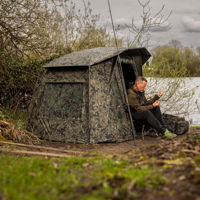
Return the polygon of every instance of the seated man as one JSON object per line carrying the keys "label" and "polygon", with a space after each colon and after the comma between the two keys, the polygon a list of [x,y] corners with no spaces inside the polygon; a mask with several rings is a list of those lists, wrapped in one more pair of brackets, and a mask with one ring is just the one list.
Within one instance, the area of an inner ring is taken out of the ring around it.
{"label": "seated man", "polygon": [[176,135],[170,132],[164,127],[164,123],[163,121],[161,112],[159,107],[159,103],[158,99],[163,95],[163,92],[160,92],[151,99],[147,100],[144,94],[145,89],[147,84],[147,80],[143,77],[142,76],[138,76],[135,81],[134,86],[127,90],[128,94],[128,100],[132,113],[133,119],[136,120],[144,120],[149,123],[152,128],[156,129],[157,132],[162,135],[166,137],[171,138],[175,137]]}

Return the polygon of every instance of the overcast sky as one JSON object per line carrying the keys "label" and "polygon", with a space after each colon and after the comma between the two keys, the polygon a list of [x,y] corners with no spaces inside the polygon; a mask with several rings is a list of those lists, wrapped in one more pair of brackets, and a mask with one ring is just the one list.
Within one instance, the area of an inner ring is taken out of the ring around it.
{"label": "overcast sky", "polygon": [[[151,30],[151,44],[154,46],[166,44],[173,39],[181,42],[183,46],[187,46],[193,48],[200,47],[200,0],[151,0],[152,14],[155,14],[165,3],[164,13],[166,17],[172,10],[172,13],[168,20],[168,24],[164,24],[163,27]],[[120,37],[127,38],[128,33],[127,28],[123,25],[131,23],[132,16],[139,23],[140,20],[141,8],[136,0],[110,0],[111,7],[113,16],[114,24],[121,24],[121,29],[117,36]],[[101,18],[100,19],[100,23],[107,26],[107,29],[111,31],[111,27],[109,13],[108,4],[107,0],[91,0],[91,7],[95,13],[99,13]],[[169,29],[166,25],[170,24],[171,28]],[[141,0],[142,2],[146,2],[146,0]]]}

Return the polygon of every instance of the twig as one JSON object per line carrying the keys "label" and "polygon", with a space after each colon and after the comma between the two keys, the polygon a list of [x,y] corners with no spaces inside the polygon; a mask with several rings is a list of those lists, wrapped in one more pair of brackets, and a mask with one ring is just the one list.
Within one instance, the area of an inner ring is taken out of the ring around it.
{"label": "twig", "polygon": [[188,153],[192,153],[198,155],[200,155],[200,152],[193,150],[184,149],[181,151]]}
{"label": "twig", "polygon": [[198,104],[197,98],[195,102],[195,103],[199,112],[200,112],[200,106]]}
{"label": "twig", "polygon": [[49,151],[59,152],[71,154],[77,155],[84,154],[84,152],[77,151],[67,150],[63,150],[50,147],[45,147],[37,145],[31,145],[18,143],[14,143],[10,142],[0,141],[0,144],[4,144],[17,146],[29,148],[41,149]]}
{"label": "twig", "polygon": [[8,149],[10,150],[3,148],[2,149],[1,147],[0,152],[8,154],[23,155],[38,156],[53,157],[66,158],[71,157],[71,155],[63,154],[50,153],[44,152],[29,151],[21,150],[12,150]]}

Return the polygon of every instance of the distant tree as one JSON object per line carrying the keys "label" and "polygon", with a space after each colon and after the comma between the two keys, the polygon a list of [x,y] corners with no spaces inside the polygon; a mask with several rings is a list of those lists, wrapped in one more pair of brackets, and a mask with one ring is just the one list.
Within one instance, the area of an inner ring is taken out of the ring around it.
{"label": "distant tree", "polygon": [[[46,8],[44,4],[42,4],[40,0],[17,0],[13,1],[7,0],[0,0],[0,68],[0,100],[3,100],[4,106],[7,102],[9,104],[11,101],[13,105],[17,105],[18,100],[21,99],[20,94],[26,92],[31,88],[30,84],[35,77],[34,75],[36,72],[35,68],[32,64],[32,62],[36,57],[40,57],[49,47],[50,43],[49,36],[48,32],[46,28],[46,20],[50,22],[52,18],[50,13]],[[30,66],[32,67],[30,71]]]}
{"label": "distant tree", "polygon": [[154,49],[152,55],[152,60],[150,66],[150,70],[147,69],[146,72],[148,74],[151,76],[166,77],[185,77],[189,75],[187,70],[186,63],[186,59],[184,55],[180,50],[180,49],[170,46],[159,46],[155,48]]}
{"label": "distant tree", "polygon": [[[193,50],[187,47],[183,48],[180,42],[177,43],[174,39],[172,44],[171,46],[167,45],[163,46],[159,46],[153,49],[151,67],[151,73],[155,76],[163,77],[167,77],[182,76],[182,77],[189,76],[200,76],[200,56],[197,51],[193,51]],[[146,72],[148,73],[148,68]]]}
{"label": "distant tree", "polygon": [[193,51],[189,48],[184,48],[183,51],[183,55],[186,61],[186,66],[188,71],[191,76],[200,76],[200,54],[197,53]]}
{"label": "distant tree", "polygon": [[[168,112],[176,114],[183,114],[187,115],[191,111],[192,99],[194,92],[194,88],[185,88],[186,81],[185,77],[188,77],[190,73],[188,70],[187,66],[189,62],[188,58],[185,55],[185,51],[173,46],[169,46],[165,45],[166,46],[159,46],[154,49],[152,55],[153,57],[149,67],[145,67],[144,70],[145,76],[151,77],[150,79],[147,93],[152,95],[152,93],[156,93],[159,91],[163,91],[165,95],[161,99],[161,104],[163,112]],[[189,52],[186,54],[189,55]]]}
{"label": "distant tree", "polygon": [[[116,46],[115,45],[115,41],[113,37],[111,37],[109,33],[108,34],[105,28],[92,28],[88,29],[83,32],[82,33],[80,39],[75,44],[75,48],[78,49],[87,49],[95,47]],[[118,40],[118,46],[122,46],[122,41],[120,40]]]}
{"label": "distant tree", "polygon": [[49,18],[51,19],[51,15],[42,4],[40,0],[17,0],[13,1],[7,0],[0,0],[0,30],[1,34],[0,39],[1,50],[2,50],[10,54],[21,55],[27,55],[30,51],[38,53],[42,48],[46,48],[49,44],[46,40],[48,36],[45,29],[45,20]]}
{"label": "distant tree", "polygon": [[84,5],[85,5],[83,9],[78,9],[76,3],[72,0],[0,0],[0,104],[6,105],[12,108],[17,106],[25,97],[25,93],[31,95],[36,81],[41,74],[40,66],[55,57],[68,53],[82,49],[91,48],[99,46],[104,46],[113,45],[113,38],[109,36],[105,29],[98,27],[96,23],[99,19],[99,15],[93,14],[90,3],[83,0]]}

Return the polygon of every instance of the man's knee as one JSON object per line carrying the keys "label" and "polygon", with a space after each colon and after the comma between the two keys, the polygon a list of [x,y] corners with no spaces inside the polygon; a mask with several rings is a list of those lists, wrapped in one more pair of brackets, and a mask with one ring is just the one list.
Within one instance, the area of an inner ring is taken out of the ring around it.
{"label": "man's knee", "polygon": [[161,106],[156,106],[158,107],[154,107],[153,110],[156,112],[161,112],[160,107]]}
{"label": "man's knee", "polygon": [[151,115],[152,114],[150,110],[144,110],[143,113],[145,115]]}
{"label": "man's knee", "polygon": [[152,114],[151,111],[147,110],[143,110],[141,111],[137,111],[132,113],[133,119],[138,120],[143,120],[151,117]]}
{"label": "man's knee", "polygon": [[152,112],[149,110],[145,110],[144,109],[143,114],[145,117],[146,118],[148,118],[152,116]]}

